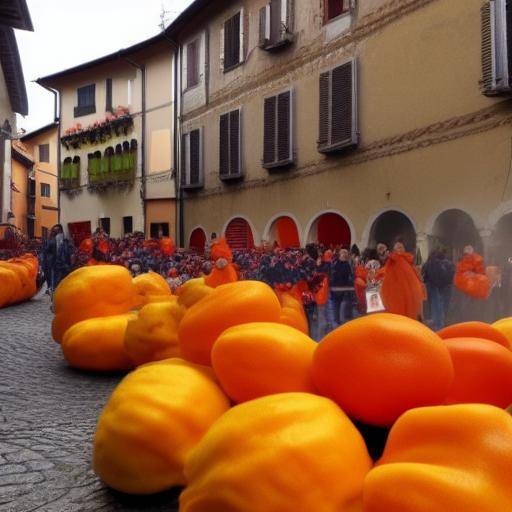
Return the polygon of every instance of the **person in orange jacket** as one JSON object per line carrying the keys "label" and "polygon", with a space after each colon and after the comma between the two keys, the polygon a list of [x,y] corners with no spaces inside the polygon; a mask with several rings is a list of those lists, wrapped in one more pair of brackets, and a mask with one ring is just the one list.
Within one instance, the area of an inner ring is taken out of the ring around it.
{"label": "person in orange jacket", "polygon": [[213,269],[209,275],[205,277],[205,283],[209,286],[215,288],[223,284],[239,281],[237,270],[232,262],[232,252],[225,238],[215,239],[211,248],[211,258],[214,263]]}
{"label": "person in orange jacket", "polygon": [[403,242],[397,242],[394,246],[393,251],[389,256],[384,267],[385,272],[381,290],[381,294],[384,305],[388,312],[405,316],[417,320],[421,319],[423,302],[426,298],[425,288],[417,271],[414,265],[414,256],[406,251]]}
{"label": "person in orange jacket", "polygon": [[328,333],[329,328],[329,324],[327,316],[328,311],[327,310],[330,292],[329,285],[329,280],[327,275],[322,273],[318,273],[313,278],[310,284],[310,288],[314,295],[315,305],[312,321],[310,321],[310,337],[318,342]]}

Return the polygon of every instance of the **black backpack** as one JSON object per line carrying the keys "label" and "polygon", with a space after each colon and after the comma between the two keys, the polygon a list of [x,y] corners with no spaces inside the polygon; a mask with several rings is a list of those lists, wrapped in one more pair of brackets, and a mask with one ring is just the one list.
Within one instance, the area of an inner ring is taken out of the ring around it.
{"label": "black backpack", "polygon": [[427,274],[427,279],[435,286],[439,288],[443,288],[452,285],[455,272],[455,267],[452,262],[446,259],[442,260],[435,259],[428,265]]}

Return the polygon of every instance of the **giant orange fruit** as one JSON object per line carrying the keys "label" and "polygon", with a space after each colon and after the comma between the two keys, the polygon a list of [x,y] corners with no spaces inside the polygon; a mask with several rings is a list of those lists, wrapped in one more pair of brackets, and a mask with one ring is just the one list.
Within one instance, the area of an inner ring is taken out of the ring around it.
{"label": "giant orange fruit", "polygon": [[92,266],[79,268],[67,276],[58,286],[54,295],[54,305],[55,315],[52,325],[52,334],[55,340],[60,343],[67,329],[76,323],[90,318],[103,317],[122,314],[131,310],[136,302],[135,290],[129,271],[124,267],[113,265],[104,265],[102,266]]}
{"label": "giant orange fruit", "polygon": [[281,312],[281,306],[275,293],[268,285],[257,281],[241,281],[220,286],[188,309],[180,325],[178,333],[181,353],[182,357],[194,363],[205,365],[211,365],[211,350],[215,341],[223,331],[230,327],[241,324],[253,322],[278,322]]}
{"label": "giant orange fruit", "polygon": [[65,358],[70,366],[81,370],[103,372],[123,371],[131,369],[135,366],[125,350],[124,340],[128,322],[137,318],[133,312],[120,315],[88,319],[75,324],[65,332],[61,347]]}
{"label": "giant orange fruit", "polygon": [[282,324],[262,322],[238,325],[225,330],[214,344],[212,351],[212,362],[213,368],[225,392],[236,402],[242,402],[272,394],[288,392],[313,392],[312,371],[313,356],[317,344],[310,338],[296,329]]}
{"label": "giant orange fruit", "polygon": [[421,323],[403,316],[384,313],[360,318],[342,326],[325,337],[316,350],[313,368],[314,381],[321,393],[337,402],[348,415],[368,424],[379,426],[390,426],[403,412],[415,407],[444,403],[454,377],[454,372],[450,354],[442,339]]}
{"label": "giant orange fruit", "polygon": [[185,464],[185,473],[188,485],[180,497],[180,512],[360,512],[363,484],[372,464],[362,436],[343,412],[329,399],[305,393],[287,393],[264,397],[235,406],[216,421],[191,453]]}
{"label": "giant orange fruit", "polygon": [[512,317],[508,318],[505,318],[495,322],[492,326],[500,332],[506,337],[508,341],[510,346],[512,347]]}
{"label": "giant orange fruit", "polygon": [[486,323],[482,322],[472,321],[473,322],[468,322],[451,325],[443,329],[437,333],[442,339],[459,338],[480,338],[493,341],[510,349],[511,346],[506,336],[496,328]]}
{"label": "giant orange fruit", "polygon": [[445,341],[452,357],[455,371],[455,378],[447,398],[447,404],[474,403],[483,403],[505,408],[512,404],[512,352],[500,345],[491,341],[477,338],[452,338]]}

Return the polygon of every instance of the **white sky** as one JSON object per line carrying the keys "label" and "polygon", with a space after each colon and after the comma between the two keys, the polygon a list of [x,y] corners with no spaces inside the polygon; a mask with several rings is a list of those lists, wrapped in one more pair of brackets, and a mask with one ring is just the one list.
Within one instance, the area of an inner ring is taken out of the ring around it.
{"label": "white sky", "polygon": [[158,33],[162,4],[168,12],[168,21],[174,19],[193,0],[27,0],[35,32],[16,31],[29,101],[29,115],[25,118],[18,118],[18,129],[22,128],[31,131],[53,121],[53,95],[31,81],[38,78],[100,57],[144,40]]}

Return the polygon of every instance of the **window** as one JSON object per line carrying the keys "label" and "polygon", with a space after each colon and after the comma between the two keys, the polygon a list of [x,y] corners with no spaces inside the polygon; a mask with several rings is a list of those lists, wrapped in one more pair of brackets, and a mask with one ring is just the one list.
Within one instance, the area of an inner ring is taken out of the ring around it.
{"label": "window", "polygon": [[77,89],[77,106],[74,110],[74,117],[78,117],[94,113],[96,112],[95,101],[95,84],[91,84]]}
{"label": "window", "polygon": [[124,217],[123,218],[123,230],[125,235],[133,232],[133,217],[131,216],[126,216]]}
{"label": "window", "polygon": [[278,48],[288,43],[291,43],[293,39],[291,23],[291,16],[293,3],[292,0],[273,0],[268,4],[260,9],[260,19],[259,46],[266,50],[270,50]]}
{"label": "window", "polygon": [[109,78],[106,81],[106,106],[105,110],[108,112],[112,112],[113,111],[112,98],[113,91],[112,90],[112,80],[113,79]]}
{"label": "window", "polygon": [[100,218],[100,226],[102,229],[106,234],[110,234],[110,218]]}
{"label": "window", "polygon": [[235,67],[243,61],[244,55],[244,49],[243,10],[242,10],[236,14],[225,22],[221,35],[221,66],[224,71],[227,71]]}
{"label": "window", "polygon": [[351,7],[351,2],[354,0],[324,0],[324,17],[325,23],[341,15],[350,11]]}
{"label": "window", "polygon": [[482,25],[482,70],[483,74],[482,85],[483,93],[489,96],[507,93],[512,90],[512,36],[509,32],[512,27],[512,3],[508,0],[491,0],[484,4],[481,11]]}
{"label": "window", "polygon": [[320,115],[318,149],[321,153],[326,153],[357,145],[358,141],[357,122],[357,68],[355,59],[320,75]]}
{"label": "window", "polygon": [[219,151],[220,178],[224,180],[242,177],[241,162],[241,110],[235,110],[220,117],[220,136],[219,140],[220,144]]}
{"label": "window", "polygon": [[169,223],[151,223],[150,226],[150,236],[152,239],[156,239],[169,236]]}
{"label": "window", "polygon": [[199,84],[199,39],[187,44],[186,68],[187,84],[187,88],[191,88]]}
{"label": "window", "polygon": [[203,186],[203,172],[202,135],[202,129],[197,129],[182,135],[181,148],[181,183],[184,188],[198,188]]}
{"label": "window", "polygon": [[127,83],[127,102],[129,106],[132,106],[133,98],[134,81],[131,78]]}
{"label": "window", "polygon": [[41,144],[43,145],[39,145],[39,162],[48,163],[50,162],[50,158],[49,151],[50,153],[49,144]]}
{"label": "window", "polygon": [[267,168],[277,167],[287,165],[293,162],[293,96],[292,91],[287,91],[277,95],[264,99],[264,145],[263,166]]}
{"label": "window", "polygon": [[42,183],[41,184],[41,196],[44,197],[50,197],[51,195],[51,191],[50,184]]}

